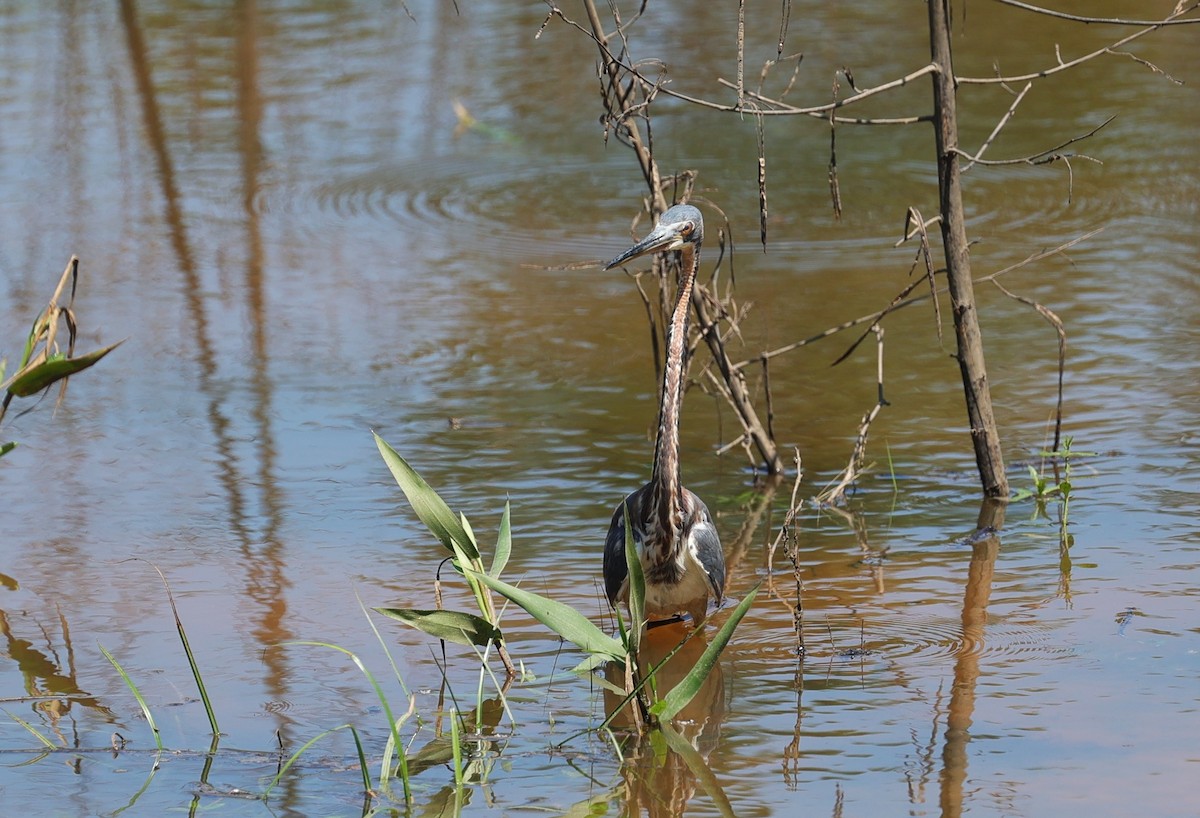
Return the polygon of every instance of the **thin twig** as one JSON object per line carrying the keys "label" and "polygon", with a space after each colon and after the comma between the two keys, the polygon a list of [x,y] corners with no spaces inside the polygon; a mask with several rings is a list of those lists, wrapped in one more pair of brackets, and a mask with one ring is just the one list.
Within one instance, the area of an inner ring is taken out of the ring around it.
{"label": "thin twig", "polygon": [[767,234],[768,212],[766,184],[765,136],[763,118],[756,113],[756,119],[758,139],[758,181],[759,203],[760,240],[765,254],[767,248]]}
{"label": "thin twig", "polygon": [[1058,364],[1057,397],[1055,411],[1055,425],[1053,446],[1049,450],[1058,452],[1061,438],[1063,400],[1064,395],[1065,357],[1066,343],[1067,339],[1063,322],[1058,315],[1043,305],[1031,299],[1014,293],[1006,288],[997,280],[993,279],[991,283],[1009,297],[1034,308],[1041,315],[1054,327],[1058,338]]}
{"label": "thin twig", "polygon": [[[828,168],[828,181],[835,220],[840,220],[842,213],[841,199],[837,171],[836,138],[836,121],[831,108],[828,119],[830,128],[830,158]],[[835,72],[832,88],[833,101],[837,101],[840,87],[837,72]]]}
{"label": "thin twig", "polygon": [[[847,329],[866,323],[874,323],[890,312],[919,303],[929,297],[927,293],[909,298],[900,296],[882,310],[850,320],[829,328],[813,336],[765,352],[732,365],[733,369],[739,370],[753,364],[779,356],[824,339]],[[1014,264],[983,277],[974,279],[975,284],[993,281],[1001,276],[1039,260],[1058,254],[1102,232],[1104,228],[1098,228],[1048,250],[1039,251]],[[911,292],[919,282],[907,284],[904,292]],[[944,293],[946,288],[938,288],[938,294]]]}
{"label": "thin twig", "polygon": [[[1045,8],[1016,0],[995,0],[999,3],[1043,15],[1076,22],[1118,25],[1147,26],[1180,25],[1200,23],[1200,18],[1178,20],[1173,18],[1192,9],[1185,9],[1178,11],[1165,20],[1161,21],[1145,20],[1133,20],[1118,18],[1105,18],[1076,15]],[[1199,4],[1195,4],[1190,8],[1194,9]]]}
{"label": "thin twig", "polygon": [[992,143],[1004,126],[1009,122],[1018,106],[1034,84],[1030,80],[1016,97],[1005,114],[997,124],[976,153],[962,169],[963,173],[967,172],[979,159]]}
{"label": "thin twig", "polygon": [[863,417],[849,462],[841,473],[836,485],[827,486],[815,499],[819,504],[832,506],[844,500],[846,490],[863,472],[863,465],[870,426],[885,406],[889,405],[884,395],[884,382],[883,349],[884,329],[875,323],[872,328],[877,340],[877,404]]}
{"label": "thin twig", "polygon": [[[845,107],[886,91],[905,86],[919,78],[938,71],[938,67],[931,63],[904,76],[880,85],[866,89],[844,99],[823,105],[804,107],[795,107],[748,90],[747,95],[766,105],[773,106],[763,110],[763,115],[807,115],[825,118],[829,111]],[[693,102],[717,110],[733,111],[735,108],[693,98],[664,88],[664,93],[686,101]],[[907,118],[890,121],[905,124],[917,121],[927,121],[929,117]],[[719,83],[728,87],[736,87],[724,79],[718,78]]]}
{"label": "thin twig", "polygon": [[[1051,148],[1023,157],[1000,160],[985,160],[980,157],[987,144],[974,156],[957,148],[951,148],[955,153],[969,160],[968,168],[973,164],[995,166],[1021,164],[1038,165],[1064,158],[1059,152],[1065,147],[1089,138],[1115,120],[1116,115],[1112,115],[1086,133],[1071,138]],[[1027,84],[1025,91],[1029,88]]]}
{"label": "thin twig", "polygon": [[743,110],[745,102],[744,71],[745,47],[745,0],[739,0],[736,39],[737,64],[736,69],[737,95],[737,110]]}
{"label": "thin twig", "polygon": [[[1118,40],[1111,44],[1067,62],[1060,61],[1053,67],[1030,73],[1012,76],[978,77],[955,76],[956,83],[960,85],[973,84],[986,84],[1013,83],[1047,77],[1112,52],[1112,50],[1140,38],[1170,23],[1180,15],[1196,8],[1198,4],[1194,4],[1190,7],[1176,12],[1160,22],[1148,24],[1147,27]],[[1177,22],[1197,22],[1197,20],[1189,20]]]}

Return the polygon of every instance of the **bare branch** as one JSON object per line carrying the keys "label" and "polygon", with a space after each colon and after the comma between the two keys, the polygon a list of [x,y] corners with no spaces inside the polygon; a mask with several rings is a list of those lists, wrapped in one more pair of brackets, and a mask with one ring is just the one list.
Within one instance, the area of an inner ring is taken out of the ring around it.
{"label": "bare branch", "polygon": [[[885,309],[841,323],[813,336],[765,352],[732,365],[733,369],[740,370],[751,364],[756,364],[779,356],[824,339],[847,329],[866,323],[875,323],[889,313],[921,302],[931,295],[925,294],[906,297],[921,281],[908,283],[901,293]],[[1102,232],[1104,228],[1098,228],[1048,250],[1039,251],[1014,264],[990,274],[974,280],[976,284],[990,282],[1006,274],[1032,263],[1062,252]],[[938,294],[945,292],[945,288],[938,288]]]}
{"label": "bare branch", "polygon": [[[1163,26],[1169,24],[1179,16],[1196,8],[1200,3],[1195,3],[1187,8],[1177,11],[1162,21],[1152,24],[1113,43],[1070,61],[1062,62],[1060,58],[1056,66],[1036,72],[1014,76],[999,76],[982,78],[956,76],[956,82],[961,85],[970,84],[999,84],[1021,82],[1050,76],[1106,54],[1114,54],[1113,50],[1157,30]],[[1200,22],[1199,18],[1176,22]]]}
{"label": "bare branch", "polygon": [[[837,171],[836,144],[836,124],[832,109],[828,118],[830,125],[830,158],[828,168],[828,181],[835,220],[840,220],[842,213],[841,199]],[[832,97],[836,103],[839,93],[840,85],[835,71],[832,89]]]}
{"label": "bare branch", "polygon": [[700,332],[707,343],[725,386],[729,392],[729,399],[739,416],[747,435],[752,441],[769,473],[774,474],[782,471],[783,465],[774,441],[759,421],[746,386],[743,374],[734,367],[725,348],[723,340],[700,288],[695,288],[692,294],[692,303],[698,319]]}
{"label": "bare branch", "polygon": [[775,66],[785,61],[795,61],[792,73],[784,89],[780,94],[781,98],[787,95],[794,85],[798,77],[800,66],[804,57],[803,52],[786,57],[780,56],[774,59],[770,59],[765,61],[760,72],[757,94],[762,94],[763,86],[766,81],[768,75]]}
{"label": "bare branch", "polygon": [[1014,293],[1007,289],[997,280],[993,279],[991,283],[1009,297],[1034,308],[1041,315],[1053,326],[1058,337],[1058,372],[1057,399],[1055,411],[1055,428],[1053,445],[1050,451],[1058,451],[1060,443],[1062,422],[1062,412],[1064,389],[1066,335],[1064,325],[1060,317],[1048,308],[1041,304],[1028,298]]}
{"label": "bare branch", "polygon": [[1109,49],[1108,53],[1114,56],[1124,56],[1148,68],[1153,72],[1159,74],[1174,84],[1181,86],[1185,84],[1184,81],[1177,79],[1149,61],[1137,56],[1130,52]]}
{"label": "bare branch", "polygon": [[762,365],[763,379],[763,384],[767,423],[767,430],[771,439],[775,440],[774,419],[774,410],[773,399],[770,381],[769,365],[769,361],[764,361]]}
{"label": "bare branch", "polygon": [[[986,142],[980,153],[973,156],[957,148],[951,148],[954,152],[967,159],[972,163],[991,166],[1022,164],[1037,165],[1064,158],[1059,153],[1063,148],[1080,141],[1090,138],[1113,121],[1117,117],[1113,115],[1086,133],[1069,139],[1053,147],[1025,157],[1001,160],[986,160],[979,157],[987,146]],[[1025,91],[1029,88],[1027,84]]]}
{"label": "bare branch", "polygon": [[925,222],[916,208],[910,207],[907,212],[906,221],[906,232],[914,223],[913,233],[921,236],[920,246],[908,273],[910,277],[923,257],[925,261],[927,276],[913,281],[896,295],[871,324],[830,366],[837,366],[849,357],[868,335],[879,327],[882,320],[891,312],[904,305],[903,300],[924,280],[928,280],[933,304],[939,344],[943,343],[942,322],[931,252],[926,226],[938,222],[940,217]]}
{"label": "bare branch", "polygon": [[655,381],[661,380],[662,358],[660,354],[658,331],[658,322],[655,315],[653,302],[643,287],[640,274],[628,274],[633,279],[644,306],[648,321],[651,344],[651,351],[655,369]]}
{"label": "bare branch", "polygon": [[934,267],[928,233],[925,227],[925,220],[921,219],[921,214],[915,208],[911,208],[920,238],[918,257],[924,260],[926,271],[925,279],[928,283],[930,296],[934,309],[935,322],[939,344],[943,344],[942,320]]}
{"label": "bare branch", "polygon": [[940,222],[941,218],[940,214],[918,223],[914,223],[914,216],[919,214],[914,209],[910,208],[906,213],[906,217],[904,233],[901,239],[897,240],[893,246],[897,248],[915,236],[926,230],[931,226]]}
{"label": "bare branch", "polygon": [[737,87],[737,101],[736,106],[738,110],[743,110],[745,103],[744,70],[745,46],[745,0],[739,0],[736,43],[737,59],[736,75]]}
{"label": "bare branch", "polygon": [[884,329],[875,323],[872,328],[877,340],[877,403],[863,418],[860,424],[854,448],[850,460],[845,468],[840,474],[837,483],[826,487],[816,498],[817,502],[824,505],[834,505],[843,500],[847,488],[856,481],[863,472],[863,465],[870,426],[885,406],[889,405],[884,396],[884,384],[883,349]]}
{"label": "bare branch", "polygon": [[1105,18],[1076,15],[1045,8],[1016,0],[996,0],[998,3],[1051,17],[1090,24],[1095,23],[1099,24],[1145,26],[1182,25],[1200,23],[1200,18],[1186,19],[1171,19],[1195,8],[1200,4],[1194,4],[1188,9],[1179,9],[1163,21],[1144,20],[1131,20],[1119,18]]}
{"label": "bare branch", "polygon": [[[792,489],[789,507],[776,538],[772,543],[769,549],[767,564],[769,571],[773,564],[775,551],[784,540],[794,540],[793,531],[795,520],[803,506],[803,501],[799,500],[798,495],[803,475],[802,460],[798,447],[794,452],[794,461],[796,469],[796,476]],[[800,580],[799,569],[796,565],[796,579],[799,590]]]}
{"label": "bare branch", "polygon": [[[623,69],[642,82],[656,86],[660,92],[677,99],[720,112],[741,113],[743,109],[741,103],[729,105],[714,102],[675,91],[659,83],[650,82],[634,65],[624,61],[611,53],[594,5],[590,2],[586,2],[592,29],[588,30],[566,17],[557,6],[550,4],[550,13],[593,39],[601,49],[606,61],[605,70],[614,78],[618,69]],[[765,115],[809,115],[824,118],[829,111],[849,105],[891,89],[904,86],[921,77],[938,71],[937,65],[931,63],[905,76],[876,87],[866,89],[850,97],[832,104],[809,107],[796,107],[742,88],[742,94],[768,106],[759,113]],[[862,120],[837,118],[839,122],[854,124],[908,124],[931,120],[928,116],[888,119]],[[739,85],[718,77],[718,83],[738,91]],[[618,25],[618,30],[623,34],[623,26]]]}
{"label": "bare branch", "polygon": [[791,8],[791,0],[783,0],[781,12],[780,28],[777,45],[777,60],[782,58],[787,32],[790,20]]}
{"label": "bare branch", "polygon": [[1007,112],[1000,120],[981,146],[975,155],[962,169],[963,173],[967,172],[979,159],[991,144],[1004,126],[1009,122],[1018,106],[1033,85],[1030,80],[1016,97]]}
{"label": "bare branch", "polygon": [[760,238],[764,253],[767,249],[767,234],[768,212],[766,188],[766,171],[764,123],[761,116],[756,115],[756,119],[758,139],[758,179],[759,201]]}
{"label": "bare branch", "polygon": [[[907,85],[921,77],[938,71],[938,67],[931,63],[902,77],[872,88],[868,88],[849,97],[828,104],[808,107],[796,107],[754,92],[747,92],[747,95],[769,107],[761,111],[765,115],[808,115],[823,118],[830,111],[850,105],[883,92]],[[692,101],[718,110],[735,111],[735,108],[702,101],[668,90],[666,93],[686,101]],[[718,77],[718,82],[727,87],[736,88],[736,86]],[[923,117],[919,121],[925,121],[929,117]],[[904,119],[905,124],[911,120]]]}

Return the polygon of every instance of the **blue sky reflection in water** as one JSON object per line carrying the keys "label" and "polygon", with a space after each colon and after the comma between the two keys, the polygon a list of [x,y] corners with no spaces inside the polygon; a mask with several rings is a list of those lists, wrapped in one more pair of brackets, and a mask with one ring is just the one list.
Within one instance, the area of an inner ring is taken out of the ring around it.
{"label": "blue sky reflection in water", "polygon": [[[378,756],[386,722],[364,678],[340,653],[282,642],[323,639],[357,651],[379,677],[390,672],[358,604],[429,606],[440,554],[403,504],[370,439],[376,429],[491,540],[505,499],[512,501],[516,546],[509,575],[603,617],[598,573],[608,510],[648,474],[656,392],[640,298],[622,274],[556,267],[609,258],[626,245],[641,186],[631,155],[602,138],[588,43],[558,23],[534,41],[543,8],[410,2],[381,14],[358,6],[237,4],[237,13],[185,4],[24,5],[0,12],[0,258],[2,349],[11,360],[71,253],[83,259],[78,308],[83,349],[130,338],[107,362],[73,383],[65,405],[5,420],[4,437],[22,444],[0,467],[5,529],[0,542],[0,694],[5,708],[69,751],[48,756],[15,718],[0,718],[0,795],[7,811],[70,815],[161,814],[193,805],[237,815],[354,815],[362,808],[352,744],[344,733],[324,740],[266,804],[219,794],[262,789],[275,771],[276,730],[289,748],[352,721]],[[1195,33],[1187,26],[1129,46],[1185,86],[1117,56],[1034,88],[988,155],[1025,156],[1116,117],[1070,166],[973,168],[965,183],[976,274],[987,274],[1098,228],[1096,237],[1005,278],[1005,285],[1056,310],[1069,332],[1065,430],[1088,455],[1073,464],[1069,551],[1061,550],[1056,505],[1012,504],[998,540],[966,543],[980,510],[956,371],[927,306],[897,312],[886,328],[887,407],[872,430],[869,473],[843,513],[807,511],[799,527],[808,659],[795,658],[792,567],[775,552],[776,597],[766,591],[729,648],[698,745],[737,815],[868,815],[1195,815],[1200,695],[1197,349],[1200,310]],[[754,122],[662,101],[653,132],[662,165],[698,169],[700,190],[731,217],[739,297],[754,306],[742,325],[746,357],[876,310],[907,282],[913,248],[894,248],[907,206],[936,209],[929,130],[837,129],[843,219],[829,212],[827,127],[809,119],[768,121],[769,252],[757,248]],[[464,814],[567,813],[575,804],[661,801],[664,813],[717,814],[716,800],[677,763],[640,755],[623,768],[605,740],[579,737],[558,754],[545,749],[602,717],[600,692],[565,672],[578,658],[518,614],[507,616],[515,656],[527,665],[486,784],[472,786]],[[850,339],[840,336],[781,359],[770,372],[778,437],[804,454],[806,498],[842,467],[876,391],[874,346],[830,369]],[[849,64],[860,88],[918,69],[928,58],[923,19],[906,3],[872,8],[819,4],[794,9],[788,50],[806,52],[793,96],[814,104],[828,100],[834,69]],[[1054,405],[1055,333],[1034,311],[983,285],[979,293],[993,389],[1014,487],[1026,487]],[[758,515],[741,455],[713,456],[734,423],[713,397],[693,388],[684,406],[684,477],[718,515],[736,597],[766,573],[789,484]],[[1031,70],[1112,42],[1114,28],[1036,23],[999,4],[971,4],[960,24],[956,67],[966,76]],[[717,79],[734,77],[733,10],[652,1],[643,33],[685,16],[692,25],[668,39],[634,34],[637,57],[664,59],[679,90],[728,99]],[[204,751],[211,741],[156,573],[149,559],[168,575],[226,735],[208,771],[202,753],[166,756],[150,782],[153,741],[133,699],[97,646],[111,650],[143,689],[170,749]],[[436,737],[440,654],[422,635],[382,622],[423,719],[415,748]],[[965,145],[979,146],[1013,98],[1001,89],[968,88],[961,97]],[[747,76],[776,52],[774,6],[748,26]],[[417,775],[417,805],[430,809],[446,800],[452,774],[438,764]],[[925,113],[929,88],[923,80],[861,114]],[[451,649],[448,674],[464,707],[474,707],[475,661]],[[455,99],[489,127],[456,135]],[[1104,2],[1093,14],[1148,16],[1141,4]],[[102,751],[116,730],[130,742],[118,757]]]}

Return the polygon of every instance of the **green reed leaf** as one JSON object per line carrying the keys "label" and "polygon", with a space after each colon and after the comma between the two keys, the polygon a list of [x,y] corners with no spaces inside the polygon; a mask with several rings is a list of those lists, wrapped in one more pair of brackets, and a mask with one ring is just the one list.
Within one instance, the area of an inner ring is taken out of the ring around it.
{"label": "green reed leaf", "polygon": [[84,355],[72,358],[59,357],[50,359],[18,373],[6,387],[15,397],[28,397],[38,393],[57,382],[94,365],[124,341],[120,341],[116,343]]}
{"label": "green reed leaf", "polygon": [[761,584],[761,580],[750,591],[734,610],[730,617],[717,632],[695,665],[681,681],[661,700],[650,709],[661,721],[668,721],[674,718],[691,700],[699,691],[718,660],[737,626],[753,604]]}
{"label": "green reed leaf", "polygon": [[510,504],[506,501],[499,527],[496,548],[491,567],[488,573],[491,577],[499,578],[507,564],[511,554],[512,544],[510,514]]}
{"label": "green reed leaf", "polygon": [[485,646],[493,642],[498,643],[504,641],[500,629],[480,616],[464,612],[441,610],[427,610],[403,608],[378,608],[373,609],[382,614],[395,619],[435,637],[455,644]]}
{"label": "green reed leaf", "polygon": [[374,434],[375,441],[383,459],[418,517],[453,555],[455,551],[454,544],[459,546],[471,560],[479,560],[479,554],[472,538],[464,528],[459,518],[440,497],[399,454],[386,443],[378,434]]}
{"label": "green reed leaf", "polygon": [[622,515],[624,521],[625,553],[629,591],[628,602],[631,622],[630,623],[629,640],[630,652],[636,656],[639,650],[645,625],[645,594],[646,590],[644,574],[634,538],[628,505],[625,504]]}
{"label": "green reed leaf", "polygon": [[517,587],[482,573],[470,572],[491,589],[511,600],[560,636],[590,654],[600,654],[623,662],[627,653],[621,642],[603,632],[583,614],[566,604]]}

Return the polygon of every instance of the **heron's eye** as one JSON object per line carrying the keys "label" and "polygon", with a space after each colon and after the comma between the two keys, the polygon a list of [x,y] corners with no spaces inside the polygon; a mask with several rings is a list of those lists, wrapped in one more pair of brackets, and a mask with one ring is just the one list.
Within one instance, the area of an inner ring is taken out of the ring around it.
{"label": "heron's eye", "polygon": [[694,230],[694,223],[690,222],[686,222],[682,227],[680,231],[681,235],[686,236],[690,236]]}

